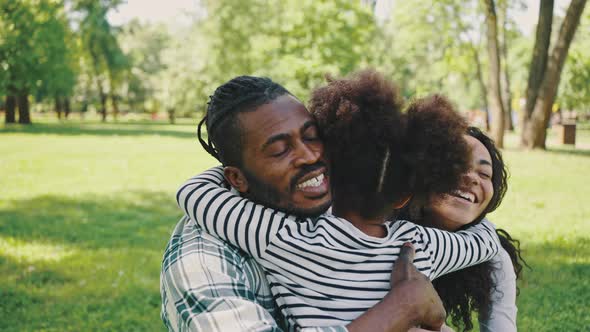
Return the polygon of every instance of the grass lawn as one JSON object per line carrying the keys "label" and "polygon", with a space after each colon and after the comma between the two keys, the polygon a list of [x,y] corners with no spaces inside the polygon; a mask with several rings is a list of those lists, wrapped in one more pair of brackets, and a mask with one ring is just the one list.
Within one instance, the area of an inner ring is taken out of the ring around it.
{"label": "grass lawn", "polygon": [[[162,253],[170,233],[180,216],[173,197],[176,187],[187,178],[216,163],[201,149],[195,136],[196,120],[172,126],[163,123],[135,122],[102,124],[94,122],[58,123],[34,117],[39,122],[31,127],[0,126],[0,331],[164,331],[159,316],[159,272]],[[532,267],[520,284],[518,325],[521,331],[589,331],[590,323],[590,127],[578,131],[578,149],[551,146],[549,151],[522,152],[515,149],[517,136],[507,136],[508,146],[504,153],[511,171],[510,189],[501,208],[491,216],[491,220],[521,240],[525,258]]]}

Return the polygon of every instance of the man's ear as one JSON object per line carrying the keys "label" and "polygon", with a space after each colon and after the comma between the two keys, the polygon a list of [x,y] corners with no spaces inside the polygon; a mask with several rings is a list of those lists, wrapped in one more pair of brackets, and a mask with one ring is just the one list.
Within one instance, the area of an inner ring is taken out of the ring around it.
{"label": "man's ear", "polygon": [[407,194],[401,198],[396,202],[394,204],[394,209],[400,209],[407,205],[413,196],[413,194]]}
{"label": "man's ear", "polygon": [[231,166],[225,166],[224,169],[224,176],[227,182],[240,193],[245,193],[248,191],[249,185],[247,180],[243,173],[239,168]]}

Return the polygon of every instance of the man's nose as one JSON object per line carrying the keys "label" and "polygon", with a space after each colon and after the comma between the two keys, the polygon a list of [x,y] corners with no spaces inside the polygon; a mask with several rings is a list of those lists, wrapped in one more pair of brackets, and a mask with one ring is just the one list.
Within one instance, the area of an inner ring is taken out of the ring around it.
{"label": "man's nose", "polygon": [[296,153],[296,157],[294,162],[296,166],[299,166],[307,164],[315,164],[321,157],[323,152],[323,148],[321,143],[311,144],[307,144],[304,142],[300,142],[297,146]]}

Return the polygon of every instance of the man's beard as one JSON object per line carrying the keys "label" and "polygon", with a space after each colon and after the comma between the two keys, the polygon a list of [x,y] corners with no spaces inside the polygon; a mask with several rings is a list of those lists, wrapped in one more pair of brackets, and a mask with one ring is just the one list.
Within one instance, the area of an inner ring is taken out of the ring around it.
{"label": "man's beard", "polygon": [[301,208],[294,205],[288,198],[295,190],[297,181],[311,171],[323,166],[323,162],[309,167],[308,169],[304,169],[296,176],[292,179],[290,188],[283,194],[278,189],[273,186],[268,184],[261,180],[244,168],[241,169],[248,183],[249,188],[247,192],[242,195],[256,203],[267,206],[267,207],[300,217],[315,217],[325,212],[331,205],[330,201],[324,204],[314,208]]}

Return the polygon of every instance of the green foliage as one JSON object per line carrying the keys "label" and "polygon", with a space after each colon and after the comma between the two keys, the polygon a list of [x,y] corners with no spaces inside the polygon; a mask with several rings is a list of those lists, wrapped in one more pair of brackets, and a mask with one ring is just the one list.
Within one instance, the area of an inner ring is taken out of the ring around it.
{"label": "green foliage", "polygon": [[210,89],[236,75],[249,74],[268,76],[283,84],[296,95],[305,100],[309,95],[310,90],[323,82],[325,74],[344,75],[366,64],[373,55],[369,51],[375,41],[377,25],[369,8],[358,3],[344,0],[332,1],[283,1],[269,7],[266,1],[252,1],[225,0],[206,2],[208,15],[203,24],[204,34],[208,40],[207,74],[212,77],[213,86],[206,85]]}
{"label": "green foliage", "polygon": [[[121,32],[118,36],[119,42],[132,67],[125,71],[125,76],[123,80],[121,94],[125,95],[130,111],[156,111],[154,100],[158,100],[161,96],[161,104],[168,104],[169,99],[160,91],[167,88],[167,82],[160,82],[160,74],[167,68],[163,58],[164,50],[170,47],[171,38],[168,34],[166,27],[161,25],[145,25],[135,20],[124,26]],[[188,86],[183,90],[188,90]]]}
{"label": "green foliage", "polygon": [[[189,26],[176,26],[132,21],[120,27],[112,26],[107,19],[109,12],[117,8],[122,0],[70,0],[64,9],[64,0],[1,1],[0,28],[0,94],[5,95],[9,83],[16,89],[27,88],[42,104],[57,95],[71,96],[76,109],[88,109],[87,105],[98,105],[102,97],[118,103],[122,111],[153,112],[174,111],[181,116],[204,110],[208,97],[218,85],[235,76],[244,74],[269,76],[284,85],[302,100],[307,100],[311,90],[323,82],[326,74],[340,76],[371,65],[398,82],[406,99],[435,92],[448,94],[463,110],[486,107],[485,88],[487,71],[482,8],[479,0],[459,1],[453,0],[396,2],[392,14],[383,22],[377,22],[371,6],[362,1],[289,0],[270,3],[266,0],[206,0],[199,2],[200,10]],[[588,104],[588,38],[589,14],[585,14],[565,70],[560,102],[569,108],[586,109]],[[507,64],[515,103],[524,94],[533,39],[522,34],[510,14],[507,18]],[[523,1],[497,1],[501,20],[504,7],[513,12],[523,6]]]}
{"label": "green foliage", "polygon": [[[108,11],[116,7],[120,2],[119,0],[103,1],[79,0],[74,2],[74,9],[83,16],[79,23],[79,30],[78,32],[80,40],[82,63],[89,67],[85,69],[88,78],[86,84],[90,85],[93,81],[96,85],[97,91],[101,98],[105,98],[106,94],[110,94],[112,100],[118,100],[118,90],[130,65],[129,60],[121,49],[116,37],[117,29],[114,29],[107,20],[107,15]],[[109,85],[104,87],[104,81],[108,81]]]}
{"label": "green foliage", "polygon": [[[48,123],[37,117],[38,124],[28,127],[0,127],[0,155],[0,173],[12,175],[0,177],[0,293],[3,301],[0,307],[0,331],[164,331],[160,317],[159,273],[162,254],[171,232],[181,214],[174,201],[173,193],[182,181],[215,164],[214,160],[200,148],[194,139],[194,123],[185,122],[175,126],[154,122],[125,122],[118,124],[104,124],[93,122]],[[586,311],[590,303],[590,284],[587,277],[590,272],[590,207],[587,203],[590,187],[583,185],[590,163],[590,150],[581,148],[590,146],[590,132],[587,126],[577,132],[579,146],[576,150],[549,145],[549,151],[520,152],[513,149],[519,138],[514,134],[506,136],[509,149],[504,152],[511,174],[509,191],[503,204],[491,217],[492,221],[522,241],[525,257],[533,270],[525,270],[525,278],[520,284],[521,294],[518,299],[518,323],[520,331],[580,331],[590,324]]]}
{"label": "green foliage", "polygon": [[477,69],[476,56],[482,61],[484,57],[480,56],[482,45],[480,38],[482,26],[478,23],[482,20],[477,1],[469,1],[458,3],[454,1],[439,1],[435,2],[401,2],[396,5],[390,18],[381,30],[382,49],[376,53],[380,55],[375,62],[377,68],[388,73],[400,84],[407,99],[432,93],[445,93],[455,100],[460,100],[462,108],[480,108],[484,106],[485,96],[481,96],[477,79]]}
{"label": "green foliage", "polygon": [[567,59],[562,78],[562,82],[558,99],[558,103],[562,104],[566,109],[573,110],[580,112],[590,113],[590,54],[588,50],[590,50],[590,10],[586,10],[585,14],[582,18],[575,37],[575,41],[572,45]]}
{"label": "green foliage", "polygon": [[72,34],[65,15],[62,1],[54,0],[25,0],[21,1],[1,1],[0,6],[0,67],[0,94],[24,91],[35,93],[40,97],[58,94],[65,95],[71,93],[75,83],[75,67],[72,53],[75,49],[72,42]]}

